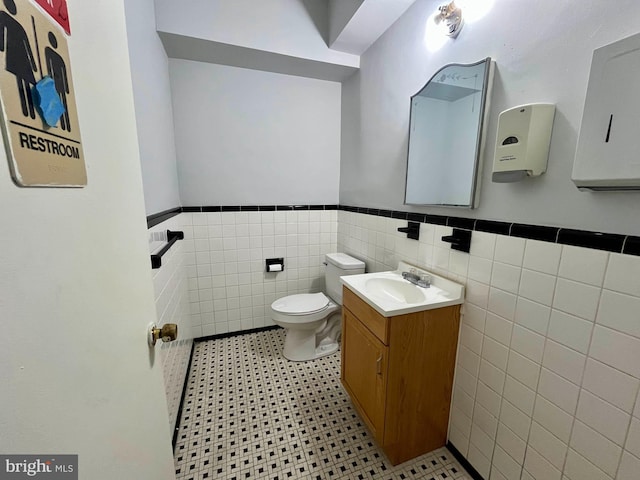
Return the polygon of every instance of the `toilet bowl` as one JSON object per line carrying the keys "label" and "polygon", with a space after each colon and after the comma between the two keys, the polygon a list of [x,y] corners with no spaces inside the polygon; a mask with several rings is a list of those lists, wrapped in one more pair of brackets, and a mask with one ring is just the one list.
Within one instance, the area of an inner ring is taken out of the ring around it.
{"label": "toilet bowl", "polygon": [[[339,331],[328,331],[327,327],[335,325],[339,328],[341,312],[341,308],[322,293],[301,294],[284,297],[275,301],[271,306],[272,318],[276,324],[286,329],[286,334],[283,352],[284,357],[293,361],[303,361],[331,354],[338,350]],[[327,334],[321,338],[317,337],[323,333]]]}
{"label": "toilet bowl", "polygon": [[338,349],[341,333],[341,320],[342,286],[340,282],[340,276],[364,273],[364,263],[343,253],[326,254],[326,269],[325,274],[326,290],[330,297],[321,292],[317,293],[298,294],[286,296],[276,300],[271,305],[271,317],[275,324],[286,329],[283,356],[292,361],[307,361],[335,353]]}

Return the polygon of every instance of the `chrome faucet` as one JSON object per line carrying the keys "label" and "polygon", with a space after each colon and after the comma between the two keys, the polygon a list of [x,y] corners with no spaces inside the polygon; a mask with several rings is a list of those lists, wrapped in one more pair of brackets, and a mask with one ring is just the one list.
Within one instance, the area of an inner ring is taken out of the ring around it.
{"label": "chrome faucet", "polygon": [[425,273],[418,274],[418,271],[413,268],[406,272],[402,272],[402,277],[411,283],[423,288],[429,288],[431,284],[431,276]]}

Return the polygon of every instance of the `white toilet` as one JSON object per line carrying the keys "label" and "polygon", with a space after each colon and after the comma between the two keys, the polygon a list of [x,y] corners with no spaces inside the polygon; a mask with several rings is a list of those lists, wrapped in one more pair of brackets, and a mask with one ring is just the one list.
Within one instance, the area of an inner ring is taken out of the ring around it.
{"label": "white toilet", "polygon": [[342,285],[340,281],[341,276],[365,273],[365,263],[343,253],[326,254],[325,284],[328,296],[323,293],[303,294],[290,295],[276,300],[271,304],[271,316],[274,323],[286,329],[286,334],[283,352],[283,356],[292,361],[306,361],[332,354],[338,350],[341,328]]}

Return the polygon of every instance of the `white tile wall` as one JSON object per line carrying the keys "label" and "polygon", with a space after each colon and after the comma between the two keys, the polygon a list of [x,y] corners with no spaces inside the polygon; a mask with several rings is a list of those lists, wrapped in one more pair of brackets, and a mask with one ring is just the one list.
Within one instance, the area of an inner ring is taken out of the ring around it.
{"label": "white tile wall", "polygon": [[394,269],[400,259],[417,264],[466,285],[466,300],[464,304],[449,439],[486,479],[586,480],[595,479],[629,480],[639,478],[640,460],[640,257],[624,255],[473,231],[470,255],[454,251],[439,238],[449,233],[451,228],[422,224],[420,241],[409,240],[395,230],[405,221],[348,212],[338,211],[338,249],[365,260],[369,272]]}
{"label": "white tile wall", "polygon": [[[169,423],[172,433],[176,424],[179,406],[187,371],[193,339],[191,324],[191,316],[187,285],[185,262],[185,249],[184,240],[178,240],[162,258],[162,267],[152,270],[157,318],[156,325],[161,326],[167,323],[174,323],[178,325],[178,340],[173,342],[156,344],[155,349],[162,366],[168,410]],[[166,243],[166,230],[183,231],[184,214],[179,214],[149,229],[149,246],[151,254]]]}
{"label": "white tile wall", "polygon": [[[184,243],[192,326],[192,334],[194,338],[273,325],[268,308],[274,300],[285,295],[323,291],[324,285],[324,254],[336,251],[337,211],[304,210],[298,211],[198,213],[183,213],[185,237]],[[280,273],[265,273],[265,258],[285,257],[285,270]],[[368,241],[368,229],[354,230],[354,239],[360,243]]]}

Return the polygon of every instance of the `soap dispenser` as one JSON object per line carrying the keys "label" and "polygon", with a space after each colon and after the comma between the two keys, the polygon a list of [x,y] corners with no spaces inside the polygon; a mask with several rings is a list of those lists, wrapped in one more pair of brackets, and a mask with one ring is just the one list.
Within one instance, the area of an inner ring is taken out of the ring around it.
{"label": "soap dispenser", "polygon": [[522,180],[528,176],[538,176],[546,171],[553,123],[555,112],[555,105],[537,103],[518,106],[502,112],[499,116],[495,153],[493,168],[492,181],[498,183],[514,182]]}

